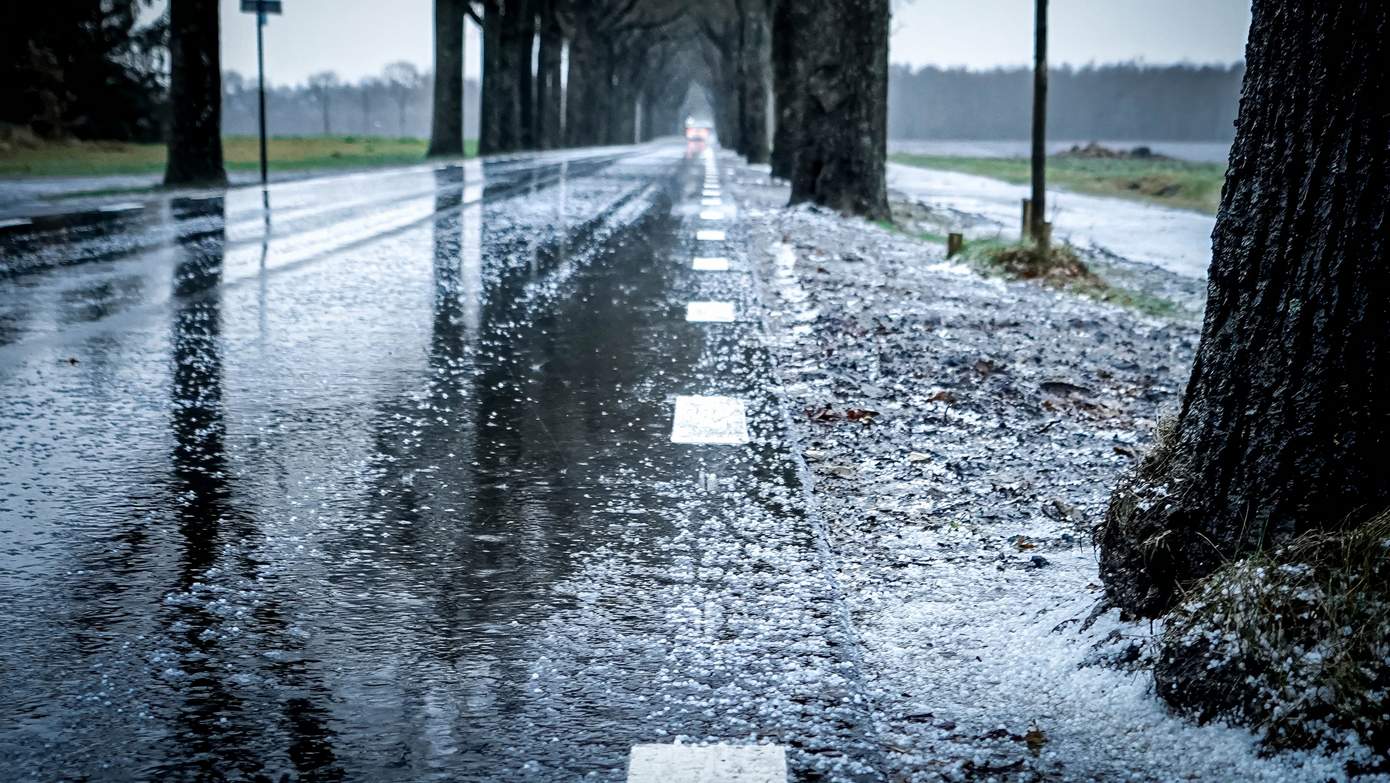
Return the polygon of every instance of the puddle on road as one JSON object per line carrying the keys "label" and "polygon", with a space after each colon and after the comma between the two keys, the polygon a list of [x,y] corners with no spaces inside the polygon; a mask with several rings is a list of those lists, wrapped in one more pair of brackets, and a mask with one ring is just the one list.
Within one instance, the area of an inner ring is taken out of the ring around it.
{"label": "puddle on road", "polygon": [[[522,187],[524,197],[467,205],[456,173],[438,172],[430,226],[243,286],[226,285],[228,242],[219,231],[199,231],[170,249],[172,297],[166,322],[129,325],[77,343],[83,358],[68,366],[66,344],[20,353],[0,381],[0,419],[12,444],[0,506],[14,544],[0,556],[5,587],[3,659],[25,664],[0,670],[8,704],[0,712],[0,769],[8,779],[47,775],[199,777],[214,770],[250,777],[570,780],[588,773],[616,780],[634,743],[763,737],[786,745],[793,768],[850,775],[866,768],[859,690],[839,651],[845,646],[819,565],[816,535],[800,515],[801,491],[778,446],[781,422],[751,325],[684,323],[680,303],[705,299],[748,303],[744,275],[704,275],[670,259],[691,258],[695,242],[669,215],[662,196],[633,185],[670,165],[659,159]],[[710,447],[669,442],[675,396],[746,395],[750,445]],[[723,491],[699,491],[697,476],[713,473]],[[187,207],[196,221],[222,204]]]}

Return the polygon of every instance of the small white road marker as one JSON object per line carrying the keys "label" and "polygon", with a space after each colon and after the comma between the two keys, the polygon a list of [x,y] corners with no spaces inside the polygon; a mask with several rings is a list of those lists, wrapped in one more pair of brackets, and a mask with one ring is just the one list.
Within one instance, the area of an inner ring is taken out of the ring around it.
{"label": "small white road marker", "polygon": [[672,443],[737,445],[749,442],[749,435],[747,429],[745,404],[741,399],[719,396],[676,396],[671,439]]}
{"label": "small white road marker", "polygon": [[10,219],[0,219],[0,229],[22,226],[32,224],[32,220],[28,218],[12,218]]}
{"label": "small white road marker", "polygon": [[775,745],[755,745],[741,746],[719,745],[707,746],[644,744],[634,746],[630,753],[627,783],[787,783],[787,768],[784,747]]}
{"label": "small white road marker", "polygon": [[718,301],[693,301],[686,304],[686,322],[712,322],[729,323],[735,321],[735,310],[732,302]]}
{"label": "small white road marker", "polygon": [[692,266],[695,271],[728,271],[730,267],[729,259],[724,257],[695,257],[692,262]]}
{"label": "small white road marker", "polygon": [[717,209],[707,209],[701,211],[699,216],[702,220],[713,221],[723,220],[725,216],[723,210]]}
{"label": "small white road marker", "polygon": [[697,230],[696,237],[698,241],[724,241],[727,237],[723,230],[706,230]]}

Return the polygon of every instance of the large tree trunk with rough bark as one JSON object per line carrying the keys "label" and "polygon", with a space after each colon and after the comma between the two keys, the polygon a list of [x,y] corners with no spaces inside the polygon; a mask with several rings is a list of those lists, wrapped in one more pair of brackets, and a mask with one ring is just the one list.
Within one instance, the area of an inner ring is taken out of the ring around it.
{"label": "large tree trunk with rough bark", "polygon": [[804,79],[805,96],[801,114],[800,142],[795,151],[791,203],[812,202],[846,213],[881,219],[889,217],[885,178],[889,13],[889,0],[823,0],[812,3],[794,3],[792,21],[792,54]]}
{"label": "large tree trunk with rough bark", "polygon": [[502,90],[503,84],[511,76],[505,67],[506,60],[503,54],[502,15],[499,0],[485,0],[484,5],[482,31],[482,71],[480,82],[479,135],[479,154],[486,155],[501,151],[503,128],[507,112],[504,105],[509,100]]}
{"label": "large tree trunk with rough bark", "polygon": [[1101,572],[1110,600],[1133,615],[1157,615],[1170,606],[1187,585],[1234,558],[1288,541],[1303,532],[1353,527],[1390,505],[1390,342],[1386,333],[1390,307],[1390,103],[1390,7],[1378,0],[1314,3],[1297,0],[1255,0],[1247,52],[1245,80],[1223,198],[1215,229],[1206,316],[1194,367],[1173,432],[1143,467],[1115,491],[1100,536]]}
{"label": "large tree trunk with rough bark", "polygon": [[[485,154],[510,152],[521,148],[522,132],[522,65],[517,61],[522,57],[520,24],[517,20],[522,11],[517,0],[490,0],[485,5],[483,24],[483,69],[481,91],[479,152]],[[527,47],[526,62],[528,68],[530,51]]]}
{"label": "large tree trunk with rough bark", "polygon": [[768,121],[768,97],[771,37],[766,0],[739,0],[740,26],[739,66],[738,73],[741,104],[740,118],[741,128],[739,149],[750,163],[760,164],[769,162],[770,148],[767,129]]}
{"label": "large tree trunk with rough bark", "polygon": [[604,136],[605,114],[602,110],[607,90],[602,82],[607,73],[605,64],[601,62],[600,52],[586,25],[577,22],[570,43],[568,66],[567,94],[565,110],[565,135],[568,146],[576,147],[602,144]]}
{"label": "large tree trunk with rough bark", "polygon": [[772,12],[771,49],[771,62],[775,117],[773,141],[770,157],[773,176],[789,180],[792,175],[795,150],[799,142],[797,136],[801,123],[799,112],[804,95],[803,86],[797,74],[798,59],[794,56],[792,23],[794,18],[793,0],[776,0]]}
{"label": "large tree trunk with rough bark", "polygon": [[562,89],[561,76],[563,36],[556,5],[559,0],[541,0],[536,82],[535,146],[540,149],[551,149],[561,146],[563,138],[561,134]]}
{"label": "large tree trunk with rough bark", "polygon": [[435,0],[434,47],[435,74],[434,79],[431,135],[427,156],[458,157],[464,155],[463,106],[463,56],[465,13],[465,0]]}
{"label": "large tree trunk with rough bark", "polygon": [[511,136],[509,150],[534,149],[534,118],[535,112],[532,65],[536,31],[536,18],[533,0],[510,0],[507,4],[507,34],[506,47],[509,53],[510,65],[514,72],[513,81],[515,86],[517,111],[515,127]]}
{"label": "large tree trunk with rough bark", "polygon": [[214,0],[171,0],[169,8],[170,60],[171,67],[170,96],[172,119],[165,178],[165,185],[220,185],[226,183],[221,137],[221,86],[218,2]]}
{"label": "large tree trunk with rough bark", "polygon": [[636,132],[636,114],[637,94],[629,67],[615,54],[609,57],[610,75],[609,81],[611,86],[606,95],[606,105],[596,110],[606,110],[608,114],[605,143],[612,145],[632,144],[635,140]]}

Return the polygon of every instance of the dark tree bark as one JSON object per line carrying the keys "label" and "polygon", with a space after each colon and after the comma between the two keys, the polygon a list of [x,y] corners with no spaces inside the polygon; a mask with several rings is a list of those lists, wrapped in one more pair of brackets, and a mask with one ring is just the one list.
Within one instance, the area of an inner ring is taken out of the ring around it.
{"label": "dark tree bark", "polygon": [[1386,333],[1390,306],[1390,118],[1386,100],[1390,70],[1390,7],[1379,0],[1309,3],[1298,0],[1255,0],[1235,140],[1213,240],[1208,302],[1200,345],[1173,435],[1154,458],[1115,491],[1100,535],[1101,572],[1109,599],[1132,614],[1156,615],[1172,604],[1184,587],[1234,557],[1280,544],[1303,532],[1349,528],[1390,505],[1390,343]]}
{"label": "dark tree bark", "polygon": [[521,132],[520,66],[517,61],[519,57],[515,16],[518,12],[518,4],[511,0],[489,0],[485,4],[483,27],[483,69],[481,91],[479,153],[483,155],[510,152],[520,148]]}
{"label": "dark tree bark", "polygon": [[535,110],[532,67],[536,33],[536,15],[533,0],[509,0],[507,7],[507,37],[506,46],[509,51],[509,60],[514,72],[517,111],[516,126],[509,145],[510,149],[535,149],[535,129],[534,124]]}
{"label": "dark tree bark", "polygon": [[461,157],[464,153],[463,108],[463,60],[465,9],[465,0],[435,0],[434,58],[435,68],[431,135],[427,155],[433,157]]}
{"label": "dark tree bark", "polygon": [[608,88],[605,107],[607,115],[605,143],[611,145],[631,144],[635,141],[636,131],[636,105],[638,96],[633,81],[632,64],[627,63],[617,52],[610,52],[606,59],[609,69]]}
{"label": "dark tree bark", "polygon": [[577,20],[570,42],[567,93],[565,111],[565,130],[567,145],[574,147],[602,144],[605,136],[606,112],[602,111],[607,93],[603,80],[607,73],[606,65],[600,61],[600,52],[588,26]]}
{"label": "dark tree bark", "polygon": [[164,181],[166,185],[224,185],[226,181],[221,140],[221,86],[218,0],[171,0],[169,7],[171,80],[170,99],[172,119]]}
{"label": "dark tree bark", "polygon": [[483,23],[481,27],[482,47],[480,86],[479,135],[478,151],[481,156],[496,153],[501,143],[504,97],[498,88],[504,79],[503,68],[500,0],[483,0]]}
{"label": "dark tree bark", "polygon": [[740,137],[738,147],[749,163],[762,164],[770,161],[770,145],[767,129],[768,119],[768,98],[771,37],[768,16],[767,0],[738,0],[739,25],[738,86],[740,101]]}
{"label": "dark tree bark", "polygon": [[564,38],[557,6],[558,0],[541,0],[536,82],[535,146],[540,149],[549,149],[561,146],[563,137],[561,128],[563,88],[561,82],[562,50]]}
{"label": "dark tree bark", "polygon": [[795,150],[799,143],[797,134],[801,124],[799,114],[804,94],[797,71],[798,59],[794,56],[792,30],[791,26],[794,18],[793,0],[776,0],[772,11],[771,60],[775,118],[773,144],[770,156],[773,176],[789,180],[792,175]]}
{"label": "dark tree bark", "polygon": [[824,0],[813,3],[794,3],[792,53],[805,77],[806,96],[801,114],[800,144],[796,147],[790,203],[813,202],[846,213],[881,219],[889,217],[885,178],[889,15],[888,0]]}

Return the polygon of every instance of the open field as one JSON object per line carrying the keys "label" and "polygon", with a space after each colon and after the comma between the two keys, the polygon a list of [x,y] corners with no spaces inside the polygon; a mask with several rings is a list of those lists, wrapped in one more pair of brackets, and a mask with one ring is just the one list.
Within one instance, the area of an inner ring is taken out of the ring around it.
{"label": "open field", "polygon": [[[1168,159],[1112,159],[1054,156],[1047,159],[1048,184],[1095,195],[1134,198],[1166,206],[1196,210],[1212,214],[1217,210],[1226,168],[1224,164],[1191,162]],[[918,167],[940,169],[994,178],[1017,184],[1028,184],[1030,177],[1030,164],[1027,158],[960,157],[895,153],[889,157],[894,162]]]}
{"label": "open field", "polygon": [[[116,142],[70,142],[41,142],[37,146],[15,145],[0,149],[0,177],[85,176],[145,174],[161,172],[164,168],[166,151],[164,144],[139,144]],[[427,143],[424,139],[344,136],[327,137],[272,137],[269,142],[268,155],[272,171],[347,168],[410,164],[423,161]],[[228,171],[256,170],[259,165],[257,138],[249,136],[224,137],[224,154]],[[476,141],[468,140],[467,154],[476,155]]]}

